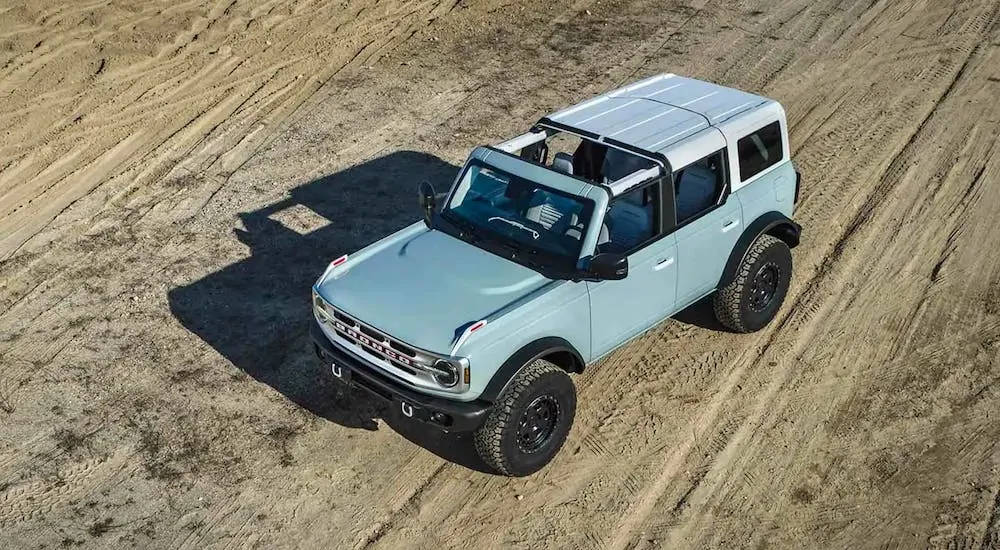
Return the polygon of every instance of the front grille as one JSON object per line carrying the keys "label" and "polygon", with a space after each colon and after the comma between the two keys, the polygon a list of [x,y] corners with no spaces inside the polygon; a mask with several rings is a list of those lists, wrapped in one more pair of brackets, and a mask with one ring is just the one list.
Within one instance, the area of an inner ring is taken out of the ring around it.
{"label": "front grille", "polygon": [[399,369],[412,375],[418,374],[415,367],[419,365],[420,358],[412,348],[345,314],[326,304],[325,308],[333,317],[331,324],[339,336],[374,357],[386,362]]}
{"label": "front grille", "polygon": [[397,351],[409,356],[414,357],[416,356],[416,352],[411,348],[394,340],[390,342],[390,346]]}
{"label": "front grille", "polygon": [[[353,326],[354,320],[341,313],[335,310],[334,310],[333,314],[336,319]],[[327,309],[332,309],[331,307]]]}
{"label": "front grille", "polygon": [[461,393],[468,389],[468,379],[463,379],[456,385],[444,388],[438,380],[442,369],[435,363],[448,357],[408,345],[334,307],[317,294],[314,298],[314,307],[317,319],[323,326],[323,330],[337,343],[353,353],[367,359],[386,374],[417,387],[452,393]]}

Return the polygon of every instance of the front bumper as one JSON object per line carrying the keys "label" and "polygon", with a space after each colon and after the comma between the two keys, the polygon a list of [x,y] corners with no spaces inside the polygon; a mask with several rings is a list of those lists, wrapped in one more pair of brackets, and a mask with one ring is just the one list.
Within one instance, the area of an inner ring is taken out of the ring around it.
{"label": "front bumper", "polygon": [[341,348],[330,341],[314,318],[311,324],[311,333],[316,354],[331,370],[335,377],[347,385],[363,389],[377,398],[390,404],[394,410],[445,432],[466,432],[476,430],[483,424],[492,404],[482,401],[463,402],[430,396],[415,391],[375,369],[358,356]]}

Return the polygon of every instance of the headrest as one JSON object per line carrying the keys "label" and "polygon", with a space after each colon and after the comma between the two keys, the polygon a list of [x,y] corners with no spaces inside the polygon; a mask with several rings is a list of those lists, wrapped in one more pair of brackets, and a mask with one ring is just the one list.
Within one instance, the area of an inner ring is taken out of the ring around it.
{"label": "headrest", "polygon": [[552,163],[552,169],[558,171],[571,175],[574,173],[573,168],[573,156],[565,152],[559,152],[554,155]]}

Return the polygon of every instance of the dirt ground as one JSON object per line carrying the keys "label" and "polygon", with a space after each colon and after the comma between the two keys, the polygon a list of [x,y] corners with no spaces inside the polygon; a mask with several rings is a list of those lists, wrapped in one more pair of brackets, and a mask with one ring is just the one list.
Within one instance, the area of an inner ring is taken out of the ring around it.
{"label": "dirt ground", "polygon": [[[996,0],[739,0],[555,0],[544,2],[501,0],[178,0],[6,0],[0,7],[0,547],[5,548],[874,548],[997,549],[1000,544],[1000,171],[1000,3]],[[551,466],[531,478],[510,479],[483,473],[467,442],[422,434],[363,395],[341,392],[312,355],[308,338],[309,286],[329,261],[418,219],[415,186],[424,178],[446,187],[470,147],[517,134],[546,112],[661,70],[705,78],[775,97],[788,109],[794,158],[805,176],[798,219],[805,228],[790,295],[776,322],[758,334],[737,336],[718,329],[703,303],[648,333],[577,378],[580,404],[571,438]]]}

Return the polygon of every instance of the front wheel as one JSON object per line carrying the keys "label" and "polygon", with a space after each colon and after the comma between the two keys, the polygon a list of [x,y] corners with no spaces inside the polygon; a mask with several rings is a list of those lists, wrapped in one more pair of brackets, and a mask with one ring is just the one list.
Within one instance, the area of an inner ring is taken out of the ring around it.
{"label": "front wheel", "polygon": [[783,302],[790,284],[792,269],[792,258],[788,245],[776,237],[764,234],[760,236],[751,246],[738,268],[736,276],[730,283],[716,292],[713,298],[713,304],[716,317],[723,325],[736,332],[746,333],[756,331],[764,327],[775,317]]}
{"label": "front wheel", "polygon": [[549,463],[563,445],[572,427],[576,404],[576,394],[574,385],[564,370],[548,361],[537,360],[519,371],[498,398],[483,425],[475,434],[475,447],[480,458],[499,473],[510,476],[525,476],[535,473]]}

